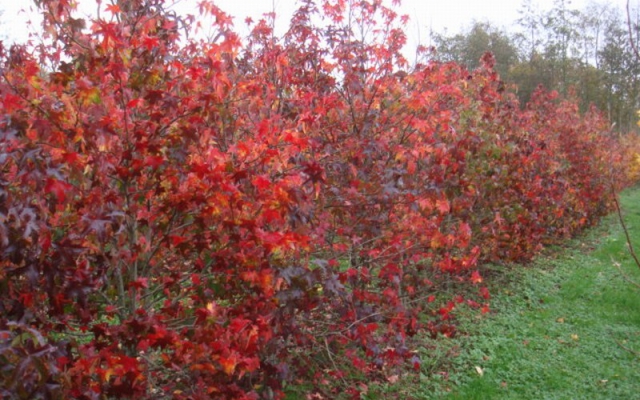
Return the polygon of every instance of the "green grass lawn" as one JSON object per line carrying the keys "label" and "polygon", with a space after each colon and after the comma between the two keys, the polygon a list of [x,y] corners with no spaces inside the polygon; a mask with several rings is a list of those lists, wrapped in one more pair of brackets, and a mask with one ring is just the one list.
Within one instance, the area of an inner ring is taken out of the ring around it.
{"label": "green grass lawn", "polygon": [[[640,282],[640,270],[633,262],[627,250],[625,238],[616,216],[612,214],[599,225],[561,249],[552,249],[525,268],[521,266],[491,266],[487,272],[492,298],[492,314],[482,317],[473,312],[460,317],[460,330],[466,333],[454,339],[442,339],[424,346],[425,367],[420,377],[399,386],[379,387],[370,398],[463,399],[640,399],[640,290],[625,280],[614,264],[618,263],[625,274]],[[640,189],[625,191],[621,198],[624,217],[635,245],[640,249]]]}

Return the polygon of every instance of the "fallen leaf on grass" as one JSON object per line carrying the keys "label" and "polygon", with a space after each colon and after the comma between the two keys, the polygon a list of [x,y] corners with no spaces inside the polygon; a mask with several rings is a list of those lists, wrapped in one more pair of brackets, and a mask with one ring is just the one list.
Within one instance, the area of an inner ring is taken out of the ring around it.
{"label": "fallen leaf on grass", "polygon": [[475,369],[478,374],[482,377],[484,375],[484,371],[481,367],[477,366],[475,366]]}

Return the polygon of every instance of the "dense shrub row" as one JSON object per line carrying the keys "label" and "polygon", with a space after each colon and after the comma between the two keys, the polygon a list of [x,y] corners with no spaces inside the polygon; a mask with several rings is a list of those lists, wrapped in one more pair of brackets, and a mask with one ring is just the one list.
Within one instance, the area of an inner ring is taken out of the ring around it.
{"label": "dense shrub row", "polygon": [[[421,366],[407,339],[418,333],[455,335],[450,313],[462,302],[486,312],[489,295],[482,283],[482,261],[528,261],[541,247],[577,233],[609,211],[609,193],[635,180],[638,139],[612,137],[604,117],[595,110],[580,116],[576,104],[541,89],[524,109],[496,75],[490,54],[474,72],[453,64],[430,63],[409,69],[400,52],[405,39],[394,12],[379,1],[325,1],[319,11],[312,1],[303,2],[284,38],[276,39],[267,20],[257,22],[244,45],[232,31],[229,17],[208,2],[200,10],[213,19],[211,40],[197,42],[180,35],[184,21],[164,9],[162,0],[116,1],[85,29],[67,0],[39,0],[48,44],[2,49],[0,100],[0,395],[12,398],[95,398],[112,397],[235,398],[282,397],[282,383],[296,378],[340,382],[348,367],[366,376],[390,374],[397,366]],[[439,285],[445,279],[478,285],[478,297],[466,300]]]}

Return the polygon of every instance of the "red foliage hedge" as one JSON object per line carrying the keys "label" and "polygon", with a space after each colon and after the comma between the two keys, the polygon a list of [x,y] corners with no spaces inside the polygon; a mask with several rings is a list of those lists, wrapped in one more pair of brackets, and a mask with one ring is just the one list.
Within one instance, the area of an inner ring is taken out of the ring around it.
{"label": "red foliage hedge", "polygon": [[[421,362],[407,340],[418,332],[453,335],[450,314],[464,298],[442,291],[436,282],[444,276],[479,286],[478,302],[489,298],[478,269],[482,261],[527,261],[544,245],[557,242],[593,224],[609,210],[611,185],[621,188],[636,178],[624,174],[637,155],[638,141],[627,137],[625,147],[609,132],[606,119],[594,109],[581,116],[574,102],[541,90],[523,110],[495,73],[491,55],[485,55],[481,69],[470,72],[455,64],[430,63],[409,69],[400,52],[405,39],[394,12],[378,1],[302,3],[283,39],[275,38],[267,21],[258,22],[244,45],[232,31],[229,16],[205,1],[200,11],[212,18],[215,37],[206,41],[189,40],[181,33],[183,21],[164,8],[162,0],[120,0],[85,29],[68,0],[37,0],[44,16],[45,44],[2,48],[0,101],[0,395],[9,398],[119,398],[281,398],[282,383],[302,376],[317,382],[344,377],[345,360],[364,375],[381,375],[406,362],[418,369]],[[486,311],[487,304],[467,303]],[[324,16],[322,26],[310,21]]]}

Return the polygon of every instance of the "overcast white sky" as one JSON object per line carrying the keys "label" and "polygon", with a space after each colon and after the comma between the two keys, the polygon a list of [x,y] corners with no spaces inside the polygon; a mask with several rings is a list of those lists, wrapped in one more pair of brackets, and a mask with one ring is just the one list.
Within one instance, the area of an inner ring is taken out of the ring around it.
{"label": "overcast white sky", "polygon": [[[490,21],[499,26],[507,27],[518,18],[518,11],[521,7],[522,0],[403,0],[400,14],[407,14],[412,18],[405,30],[409,38],[409,44],[412,48],[419,43],[428,45],[429,29],[441,33],[445,28],[451,33],[458,32],[461,28],[469,25],[472,20]],[[249,16],[256,20],[264,13],[274,9],[279,17],[278,26],[284,29],[295,6],[297,0],[217,0],[216,4],[225,11],[235,17],[235,22],[238,32],[242,33],[245,18]],[[27,38],[28,30],[27,26],[28,12],[20,11],[31,7],[32,0],[0,0],[0,8],[3,12],[0,24],[0,37],[21,41]],[[186,13],[194,13],[195,6],[199,0],[167,0],[167,4],[174,1],[178,1],[177,10]],[[552,8],[554,0],[532,0],[542,11]],[[77,0],[84,9],[95,10],[95,0]],[[570,5],[581,10],[590,0],[572,0]],[[623,8],[627,0],[607,0],[611,4]],[[631,0],[631,4],[637,4],[638,0]],[[103,0],[103,6],[108,1]],[[598,0],[599,4],[605,0]]]}

